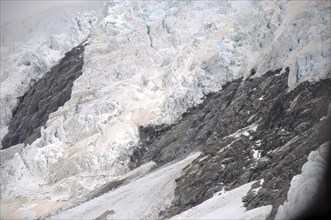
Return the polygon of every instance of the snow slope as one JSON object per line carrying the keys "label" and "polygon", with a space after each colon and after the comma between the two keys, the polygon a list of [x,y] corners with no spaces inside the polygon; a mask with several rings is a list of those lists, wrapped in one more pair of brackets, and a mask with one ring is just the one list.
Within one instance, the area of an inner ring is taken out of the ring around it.
{"label": "snow slope", "polygon": [[[49,205],[40,206],[44,213],[78,197],[117,177],[125,174],[130,171],[128,167],[129,157],[139,140],[137,126],[149,124],[173,123],[188,108],[200,103],[203,96],[210,92],[219,90],[227,82],[242,76],[248,77],[254,67],[257,76],[274,69],[290,67],[290,89],[303,81],[316,81],[330,76],[331,69],[330,58],[330,1],[272,1],[250,2],[202,1],[109,1],[103,9],[101,2],[92,1],[77,6],[53,9],[28,20],[26,24],[12,24],[23,34],[15,35],[12,26],[1,27],[1,32],[6,34],[1,40],[1,138],[5,135],[7,126],[16,103],[16,98],[22,96],[27,89],[59,60],[63,53],[88,38],[89,44],[85,50],[83,74],[74,84],[71,99],[62,107],[50,115],[46,128],[42,128],[41,137],[31,144],[16,154],[7,150],[2,151],[1,155],[6,155],[6,160],[1,161],[1,187],[2,195],[1,204],[12,204],[3,215],[10,214],[15,207],[31,207],[41,203]],[[47,21],[39,18],[47,14]]]}
{"label": "snow slope", "polygon": [[66,210],[49,218],[52,219],[95,219],[101,216],[105,218],[108,216],[112,219],[157,219],[159,212],[167,206],[171,202],[176,184],[175,183],[176,176],[178,176],[183,168],[193,160],[200,155],[198,153],[194,153],[186,158],[170,165],[167,165],[140,178],[126,185],[120,187],[101,196],[84,203],[71,209]]}
{"label": "snow slope", "polygon": [[[181,170],[194,159],[198,156],[198,152],[180,161],[170,165],[167,165],[137,180],[103,195],[73,208],[61,212],[50,217],[50,219],[94,219],[99,217],[115,219],[157,219],[159,211],[165,209],[170,202],[173,196],[175,185],[174,179],[178,176]],[[174,217],[171,219],[263,219],[268,215],[271,210],[271,206],[266,206],[247,211],[243,206],[242,199],[252,187],[252,182],[227,192],[220,192],[215,194],[215,196],[201,204]]]}
{"label": "snow slope", "polygon": [[207,200],[199,205],[192,208],[179,214],[179,215],[173,217],[170,219],[265,219],[270,212],[272,207],[271,205],[259,207],[251,210],[247,211],[242,202],[242,198],[246,195],[251,188],[254,182],[250,182],[237,188],[227,192],[220,192],[216,193],[213,197]]}

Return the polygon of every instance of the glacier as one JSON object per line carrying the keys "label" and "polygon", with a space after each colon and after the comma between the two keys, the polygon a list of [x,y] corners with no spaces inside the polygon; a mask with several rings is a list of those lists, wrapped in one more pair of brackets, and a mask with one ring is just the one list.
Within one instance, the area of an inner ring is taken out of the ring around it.
{"label": "glacier", "polygon": [[82,4],[70,4],[60,7],[51,8],[36,15],[27,18],[23,20],[18,20],[8,21],[1,25],[1,89],[0,97],[1,105],[1,140],[7,132],[6,127],[12,116],[12,112],[15,108],[17,104],[17,99],[23,96],[26,91],[30,88],[63,57],[65,53],[82,42],[89,36],[91,28],[96,24],[102,13],[102,2],[95,2],[92,4],[86,2]]}
{"label": "glacier", "polygon": [[288,193],[288,200],[282,205],[278,209],[277,216],[276,214],[275,219],[291,219],[295,218],[302,217],[309,208],[313,205],[312,202],[317,200],[324,196],[321,194],[326,192],[326,186],[323,177],[328,174],[326,172],[328,164],[329,147],[329,143],[325,143],[316,150],[310,153],[307,161],[302,168],[302,173],[295,176],[291,181],[291,186]]}
{"label": "glacier", "polygon": [[76,2],[68,6],[49,9],[22,22],[7,23],[1,27],[1,140],[8,131],[7,127],[20,97],[70,50],[84,41],[89,41],[85,48],[83,74],[75,81],[70,100],[50,116],[45,126],[41,128],[41,137],[31,144],[24,147],[20,144],[1,151],[1,218],[34,218],[43,216],[66,205],[106,183],[130,172],[130,156],[139,143],[139,126],[176,123],[184,112],[200,103],[207,94],[221,90],[226,83],[241,78],[258,77],[270,70],[290,68],[288,84],[290,91],[304,81],[314,82],[331,77],[331,36],[331,1],[264,1],[258,2],[212,1],[92,1],[82,3]]}

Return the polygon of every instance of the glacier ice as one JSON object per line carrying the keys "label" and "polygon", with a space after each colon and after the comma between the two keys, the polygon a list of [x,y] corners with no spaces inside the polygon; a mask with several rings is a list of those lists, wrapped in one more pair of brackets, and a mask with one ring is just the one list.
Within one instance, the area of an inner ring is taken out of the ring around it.
{"label": "glacier ice", "polygon": [[87,2],[82,4],[69,4],[65,6],[53,8],[28,18],[23,21],[12,21],[1,25],[1,76],[0,80],[1,84],[0,92],[1,114],[0,124],[2,129],[0,138],[2,139],[7,132],[6,127],[12,116],[12,112],[15,108],[20,97],[30,88],[53,66],[63,57],[65,53],[82,42],[88,37],[93,26],[95,26],[100,16],[99,12],[102,8],[102,2],[96,2],[92,4]]}
{"label": "glacier ice", "polygon": [[307,161],[302,168],[302,173],[293,177],[291,181],[291,186],[288,192],[287,197],[287,201],[282,205],[278,209],[275,219],[291,219],[296,218],[313,205],[312,202],[317,200],[318,196],[321,196],[320,192],[326,191],[326,187],[324,178],[326,177],[326,172],[328,163],[329,149],[330,142],[327,142],[319,147],[319,149],[310,153]]}
{"label": "glacier ice", "polygon": [[[39,139],[16,154],[12,153],[1,165],[1,190],[4,196],[2,203],[13,197],[29,199],[21,204],[31,203],[41,198],[60,198],[52,202],[53,207],[72,200],[81,194],[101,185],[111,179],[128,173],[129,156],[139,141],[138,125],[172,123],[189,108],[198,104],[207,93],[220,90],[225,83],[241,77],[256,77],[270,70],[281,68],[290,67],[289,87],[293,88],[299,83],[307,80],[311,82],[330,77],[330,30],[330,1],[266,1],[243,4],[224,1],[160,1],[156,2],[144,1],[110,1],[103,6],[101,2],[93,2],[49,11],[32,18],[24,24],[15,23],[6,27],[1,27],[2,33],[6,33],[1,42],[1,139],[5,135],[7,126],[19,97],[56,63],[64,53],[87,38],[88,42],[85,51],[83,73],[81,77],[75,81],[70,100],[51,115]],[[18,35],[12,32],[14,25],[20,31]],[[252,68],[256,72],[255,76],[250,76]],[[48,19],[40,20],[46,14]],[[53,210],[51,205],[47,210]]]}

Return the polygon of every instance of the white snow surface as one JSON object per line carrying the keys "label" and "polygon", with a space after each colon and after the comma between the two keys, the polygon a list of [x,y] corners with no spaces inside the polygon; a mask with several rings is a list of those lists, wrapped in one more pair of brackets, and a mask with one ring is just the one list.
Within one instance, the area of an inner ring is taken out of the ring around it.
{"label": "white snow surface", "polygon": [[[17,151],[1,151],[5,156],[1,164],[1,206],[6,205],[6,209],[1,208],[1,217],[12,217],[13,210],[24,210],[36,203],[34,216],[40,216],[130,171],[128,167],[129,157],[139,140],[137,126],[150,124],[173,123],[189,108],[199,103],[205,94],[219,90],[227,82],[240,77],[248,77],[253,67],[257,72],[254,77],[278,68],[290,67],[289,87],[293,88],[302,81],[317,81],[330,76],[331,69],[330,30],[330,19],[331,1],[269,1],[247,2],[207,1],[123,1],[102,2],[92,1],[48,10],[24,21],[1,26],[1,140],[7,132],[7,126],[19,97],[57,62],[64,53],[88,38],[89,44],[85,50],[83,73],[74,83],[71,99],[50,116],[45,127],[41,129],[41,137],[25,148],[16,147]],[[25,218],[18,211],[14,217]],[[246,129],[243,135],[250,135]]]}
{"label": "white snow surface", "polygon": [[49,219],[95,219],[103,214],[109,212],[114,214],[105,215],[103,219],[157,219],[159,212],[167,207],[171,202],[174,196],[174,192],[176,185],[175,180],[180,174],[181,170],[192,161],[199,156],[199,152],[190,155],[186,158],[173,164],[167,165],[140,178],[126,185],[122,186],[99,197],[93,199],[80,205],[50,217]]}
{"label": "white snow surface", "polygon": [[293,219],[297,217],[309,208],[313,201],[316,201],[318,194],[318,190],[325,191],[327,186],[323,183],[325,183],[324,179],[326,170],[328,163],[328,157],[330,149],[330,141],[320,146],[318,150],[311,152],[308,157],[308,161],[304,165],[302,168],[302,173],[293,177],[290,188],[288,192],[287,199],[284,204],[279,207],[275,219]]}
{"label": "white snow surface", "polygon": [[196,206],[173,217],[170,219],[264,219],[268,216],[271,211],[272,207],[271,205],[259,207],[251,210],[247,211],[243,204],[242,199],[248,192],[251,188],[254,182],[251,182],[246,184],[232,190],[231,191],[215,193],[213,197]]}

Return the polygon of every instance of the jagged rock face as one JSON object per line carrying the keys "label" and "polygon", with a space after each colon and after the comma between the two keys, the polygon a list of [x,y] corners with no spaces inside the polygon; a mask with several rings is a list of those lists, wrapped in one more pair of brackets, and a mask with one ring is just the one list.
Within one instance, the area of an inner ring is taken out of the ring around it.
{"label": "jagged rock face", "polygon": [[245,206],[249,209],[271,204],[273,209],[269,217],[271,219],[275,216],[278,206],[285,201],[292,177],[300,172],[303,165],[307,160],[307,155],[329,139],[330,129],[330,117],[326,118],[331,90],[331,79],[326,80],[313,84],[306,82],[301,84],[290,92],[287,86],[289,68],[282,75],[280,71],[270,72],[258,78],[234,81],[225,85],[220,92],[209,95],[203,103],[183,116],[179,122],[171,127],[165,126],[139,128],[142,139],[138,148],[131,158],[133,167],[142,163],[152,160],[160,164],[169,162],[195,150],[199,150],[203,153],[183,170],[182,174],[176,181],[175,198],[170,208],[161,213],[161,217],[170,217],[201,203],[223,188],[229,190],[254,180],[264,180],[255,184],[255,188],[262,187],[258,192],[252,190],[244,199]]}
{"label": "jagged rock face", "polygon": [[67,101],[70,99],[73,83],[82,73],[84,47],[82,43],[68,52],[67,52],[59,64],[55,66],[28,91],[21,99],[17,107],[13,112],[13,116],[9,124],[9,131],[2,141],[3,148],[8,148],[11,146],[21,143],[26,143],[30,144],[40,136],[40,128],[45,125],[46,122],[50,113],[54,112]]}

